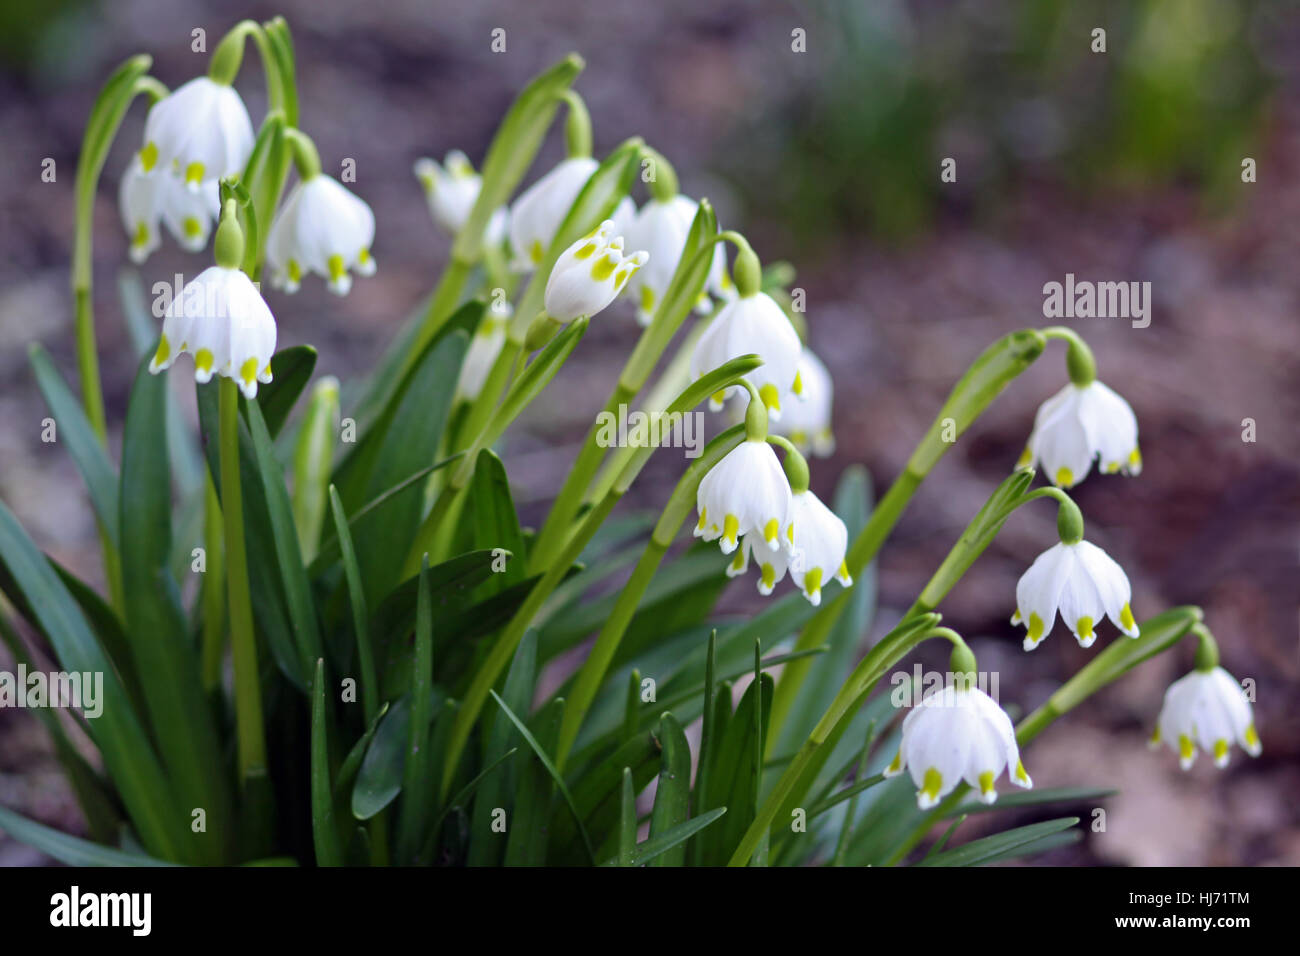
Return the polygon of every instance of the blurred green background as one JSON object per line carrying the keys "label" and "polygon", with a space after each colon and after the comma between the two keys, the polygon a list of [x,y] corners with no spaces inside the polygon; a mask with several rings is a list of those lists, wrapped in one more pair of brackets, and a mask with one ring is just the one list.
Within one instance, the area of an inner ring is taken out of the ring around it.
{"label": "blurred green background", "polygon": [[[428,219],[411,162],[459,147],[478,163],[503,110],[530,75],[572,49],[589,62],[578,88],[591,105],[598,153],[637,133],[674,161],[686,193],[712,198],[725,225],[745,230],[765,261],[790,260],[806,293],[811,342],[836,377],[836,457],[814,463],[814,487],[827,495],[847,463],[865,462],[881,487],[896,475],[958,374],[991,339],[1018,327],[1044,324],[1042,284],[1065,278],[1152,282],[1151,327],[1110,319],[1074,320],[1096,350],[1101,378],[1135,405],[1147,467],[1140,479],[1092,478],[1078,489],[1090,536],[1129,569],[1139,618],[1179,602],[1203,605],[1233,674],[1256,679],[1264,756],[1219,774],[1204,760],[1184,776],[1167,750],[1150,755],[1144,743],[1168,682],[1191,666],[1190,648],[1149,664],[1051,730],[1025,757],[1038,785],[1113,784],[1107,830],[1047,859],[1064,864],[1300,863],[1297,591],[1300,491],[1300,272],[1300,19],[1293,4],[1219,0],[855,0],[851,2],[425,2],[134,0],[101,3],[49,0],[0,7],[0,210],[0,491],[41,545],[80,574],[97,574],[93,519],[70,460],[38,437],[45,411],[26,367],[26,345],[40,339],[72,376],[71,302],[67,284],[75,155],[97,86],[126,55],[151,52],[157,76],[173,87],[206,68],[206,56],[191,51],[192,30],[204,29],[209,51],[237,18],[286,15],[297,43],[303,126],[317,140],[327,171],[355,158],[358,193],[376,209],[378,274],[340,301],[311,282],[295,298],[271,295],[283,343],[311,342],[321,350],[320,372],[345,377],[367,367],[435,279],[449,244]],[[882,555],[880,627],[901,612],[1024,445],[1036,406],[1066,380],[1061,354],[1049,351],[936,469]],[[1007,621],[1018,575],[1053,539],[1052,512],[1018,515],[944,606],[948,621],[970,637],[984,668],[1000,671],[1003,702],[1031,708],[1090,656],[1060,632],[1028,657]],[[537,522],[636,336],[629,310],[614,307],[593,326],[578,355],[511,435],[503,453],[527,519]],[[116,212],[116,184],[142,132],[143,106],[129,113],[101,184],[95,247],[95,299],[112,431],[133,369],[114,286],[127,250]],[[81,825],[36,722],[22,712],[0,711],[0,802],[73,831]],[[656,508],[683,462],[662,454],[645,473],[632,504]],[[147,285],[193,269],[195,261],[168,242],[140,271]],[[266,108],[255,54],[237,83],[258,123]],[[0,863],[33,862],[37,857],[0,835]],[[725,595],[739,611],[759,600],[746,582]],[[557,130],[529,181],[563,152]],[[490,51],[492,29],[506,29],[506,52]],[[1258,182],[1241,182],[1245,157],[1257,161]],[[943,159],[956,160],[956,182],[940,181]],[[56,182],[40,180],[44,158],[56,159]],[[1256,421],[1257,442],[1241,441],[1243,419]],[[1095,29],[1105,30],[1105,52],[1093,52]]]}

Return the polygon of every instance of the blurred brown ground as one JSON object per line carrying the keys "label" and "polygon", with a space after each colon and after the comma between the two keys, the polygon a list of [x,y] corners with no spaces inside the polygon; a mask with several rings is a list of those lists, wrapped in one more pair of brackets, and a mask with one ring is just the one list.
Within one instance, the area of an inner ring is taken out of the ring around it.
{"label": "blurred brown ground", "polygon": [[[845,465],[865,462],[883,492],[966,365],[997,335],[1042,324],[1042,285],[1072,272],[1082,279],[1152,281],[1155,303],[1150,328],[1133,330],[1125,320],[1074,320],[1096,351],[1101,378],[1128,398],[1138,414],[1146,470],[1136,479],[1091,476],[1077,491],[1090,535],[1129,570],[1138,618],[1179,603],[1201,604],[1234,676],[1255,678],[1264,755],[1217,773],[1205,758],[1184,775],[1169,752],[1144,747],[1166,684],[1191,667],[1190,646],[1149,663],[1050,729],[1025,756],[1037,786],[1112,785],[1122,793],[1108,802],[1108,830],[1047,858],[1051,863],[1300,864],[1300,718],[1297,714],[1297,507],[1300,503],[1300,400],[1297,314],[1300,199],[1300,33],[1293,22],[1268,37],[1274,88],[1255,151],[1260,177],[1211,209],[1191,183],[1174,176],[1082,192],[1030,167],[971,196],[960,145],[935,155],[957,155],[960,177],[928,226],[900,244],[860,231],[801,240],[761,200],[767,184],[737,179],[750,158],[736,155],[735,133],[811,94],[820,65],[815,27],[804,59],[789,55],[790,31],[811,17],[786,3],[416,3],[286,2],[277,4],[136,0],[97,7],[66,4],[67,16],[32,49],[28,66],[0,72],[0,135],[7,173],[0,181],[0,493],[40,544],[77,572],[98,579],[98,555],[90,509],[70,459],[38,438],[45,409],[27,371],[26,344],[41,340],[70,378],[75,372],[67,265],[73,228],[72,181],[82,126],[99,83],[125,55],[150,51],[160,79],[174,86],[207,67],[189,48],[190,30],[205,27],[210,49],[238,16],[287,15],[297,44],[303,127],[316,139],[327,169],[355,157],[358,192],[376,209],[378,274],[340,301],[311,281],[295,298],[273,297],[282,343],[312,342],[322,353],[317,371],[347,377],[367,367],[437,276],[449,244],[431,225],[410,167],[416,157],[462,147],[477,163],[510,97],[537,70],[572,49],[588,59],[579,87],[593,114],[598,152],[639,133],[676,163],[685,192],[712,197],[725,224],[746,230],[765,261],[790,260],[807,295],[811,342],[835,375],[837,455],[814,463],[814,488],[827,498]],[[1066,381],[1059,343],[1010,389],[934,471],[882,553],[880,631],[906,607],[975,511],[1017,458],[1038,404]],[[973,639],[983,668],[1000,671],[1003,701],[1029,710],[1090,657],[1059,629],[1034,655],[1024,655],[1008,619],[1018,574],[1054,539],[1051,507],[1020,512],[942,607],[948,621]],[[596,322],[576,357],[510,437],[505,458],[527,521],[537,523],[636,335],[629,313],[616,308]],[[113,282],[126,254],[115,202],[116,182],[142,129],[143,109],[135,107],[107,164],[96,218],[95,299],[107,402],[115,446],[133,365]],[[82,826],[41,731],[28,714],[0,710],[0,803],[75,832]],[[659,506],[682,464],[664,455],[644,475],[635,496],[645,507]],[[168,239],[141,272],[149,284],[193,265]],[[252,49],[240,87],[257,122],[266,108]],[[34,862],[40,856],[0,836],[0,864]],[[756,607],[751,583],[727,592],[728,607]],[[554,135],[528,181],[561,155]],[[507,29],[507,53],[489,53],[490,30]],[[41,159],[57,159],[58,182],[40,183]],[[1256,420],[1258,442],[1242,443],[1242,419]]]}

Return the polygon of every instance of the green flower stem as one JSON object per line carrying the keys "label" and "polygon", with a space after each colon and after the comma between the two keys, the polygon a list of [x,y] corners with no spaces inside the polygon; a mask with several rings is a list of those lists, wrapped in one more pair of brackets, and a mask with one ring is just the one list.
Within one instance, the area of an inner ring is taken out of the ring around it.
{"label": "green flower stem", "polygon": [[1096,364],[1092,350],[1082,338],[1070,328],[1063,326],[1053,326],[1039,330],[1045,339],[1065,341],[1068,345],[1066,360],[1068,375],[1075,386],[1086,386],[1096,378]]}
{"label": "green flower stem", "polygon": [[[699,483],[714,466],[744,440],[743,426],[733,426],[712,441],[701,456],[690,464],[679,480],[630,578],[620,591],[614,608],[604,624],[576,679],[562,717],[555,757],[557,767],[563,769],[582,724],[644,594],[691,509],[695,507]],[[619,481],[611,492],[612,496],[621,497],[631,480]]]}
{"label": "green flower stem", "polygon": [[941,619],[936,613],[904,620],[871,649],[851,674],[763,803],[728,864],[733,867],[746,865],[782,810],[797,805],[825,761],[833,744],[828,744],[842,733],[841,723],[850,719],[881,677],[903,657],[926,639],[937,636],[933,630]]}
{"label": "green flower stem", "polygon": [[244,47],[247,39],[252,38],[256,46],[264,71],[270,109],[289,112],[286,108],[286,87],[294,82],[292,76],[285,76],[284,66],[278,58],[270,40],[262,25],[252,20],[243,20],[229,30],[214,50],[209,62],[209,76],[214,81],[228,86],[233,83],[242,65]]}
{"label": "green flower stem", "polygon": [[[875,508],[868,521],[847,552],[846,563],[850,576],[859,580],[867,565],[873,560],[922,481],[953,444],[1004,389],[1042,354],[1047,339],[1037,329],[1015,331],[995,342],[979,356],[955,386],[927,432],[913,452],[905,468]],[[775,685],[770,721],[769,748],[780,738],[780,732],[811,666],[810,658],[791,661]],[[846,588],[817,612],[800,633],[794,651],[805,651],[824,643],[849,600]]]}
{"label": "green flower stem", "polygon": [[1217,643],[1208,629],[1203,623],[1198,622],[1190,628],[1190,632],[1198,636],[1198,646],[1195,661],[1195,668],[1199,671],[1205,672],[1212,671],[1220,665],[1220,656]]}
{"label": "green flower stem", "polygon": [[238,391],[234,381],[223,376],[219,380],[219,426],[221,489],[224,521],[231,642],[234,677],[238,767],[241,783],[266,774],[267,763],[258,660],[253,623],[245,546],[239,452]]}
{"label": "green flower stem", "polygon": [[[1185,635],[1203,627],[1201,609],[1194,606],[1181,606],[1166,611],[1140,624],[1141,636],[1135,639],[1120,636],[1060,688],[1042,705],[1023,719],[1016,727],[1017,743],[1022,749],[1052,723],[1103,687],[1117,679],[1141,663],[1173,646]],[[968,784],[961,783],[917,825],[885,863],[890,866],[900,863],[939,821],[949,815],[969,790]]]}
{"label": "green flower stem", "polygon": [[[924,477],[905,470],[895,481],[873,510],[868,521],[846,555],[846,563],[854,580],[858,579],[879,550],[906,508]],[[811,666],[812,658],[797,658],[787,663],[775,685],[771,708],[768,759],[772,757],[779,730],[788,716]],[[804,627],[795,643],[794,652],[806,651],[825,643],[849,599],[849,589],[841,589],[835,597],[822,607]]]}
{"label": "green flower stem", "polygon": [[581,95],[570,88],[563,91],[561,97],[567,106],[568,110],[565,127],[566,154],[570,158],[585,158],[591,156],[593,140],[590,114]]}
{"label": "green flower stem", "polygon": [[300,178],[304,181],[310,180],[321,173],[321,163],[318,150],[311,138],[300,130],[289,126],[284,131],[284,137],[291,147],[295,164]]}
{"label": "green flower stem", "polygon": [[[663,411],[673,397],[688,384],[690,363],[695,347],[707,326],[707,322],[699,322],[692,328],[642,404],[647,414],[654,415]],[[618,448],[606,462],[584,496],[583,504],[589,505],[603,499],[636,452],[636,448],[629,445]]]}
{"label": "green flower stem", "polygon": [[529,560],[529,570],[535,572],[546,567],[563,545],[563,533],[569,530],[573,518],[580,508],[582,498],[591,479],[606,457],[607,449],[600,444],[601,421],[608,416],[618,416],[621,408],[631,402],[635,396],[620,382],[613,389],[602,412],[596,417],[572,466],[536,538]]}
{"label": "green flower stem", "polygon": [[221,685],[221,667],[225,644],[225,564],[221,506],[211,472],[204,468],[205,484],[204,542],[206,561],[202,597],[202,610],[203,618],[201,672],[202,685],[209,694],[219,692]]}
{"label": "green flower stem", "polygon": [[647,184],[652,197],[655,201],[667,202],[679,195],[679,181],[675,170],[670,162],[658,151],[647,145],[642,147],[642,158],[650,162],[654,171],[654,178]]}
{"label": "green flower stem", "polygon": [[[140,55],[128,59],[112,75],[102,88],[91,111],[78,158],[74,189],[75,227],[71,275],[74,304],[75,343],[83,406],[92,429],[101,444],[107,446],[107,428],[97,347],[93,306],[93,219],[95,199],[102,170],[126,111],[137,96],[143,94],[153,99],[166,94],[166,87],[146,74],[152,63],[151,57]],[[120,557],[104,527],[100,524],[99,529],[106,581],[112,606],[122,615],[124,606]]]}

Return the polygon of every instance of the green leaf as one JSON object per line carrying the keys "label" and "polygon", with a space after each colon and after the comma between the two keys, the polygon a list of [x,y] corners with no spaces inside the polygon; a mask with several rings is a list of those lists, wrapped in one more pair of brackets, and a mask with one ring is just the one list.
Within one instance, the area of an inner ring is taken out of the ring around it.
{"label": "green leaf", "polygon": [[[467,341],[465,334],[458,332],[439,340],[414,370],[409,388],[404,392],[380,440],[362,498],[367,501],[435,461]],[[352,529],[368,605],[376,607],[398,582],[418,526],[423,503],[422,486],[414,485],[391,498],[386,507]],[[348,498],[340,484],[340,496],[346,505]]]}
{"label": "green leaf", "polygon": [[258,472],[270,522],[269,530],[277,563],[281,591],[286,601],[293,630],[293,635],[304,673],[310,673],[323,652],[315,611],[315,605],[299,549],[296,529],[281,467],[275,456],[267,424],[257,403],[245,403],[246,420],[252,439]]}
{"label": "green leaf", "polygon": [[398,860],[405,862],[413,860],[423,842],[423,833],[428,821],[433,795],[430,731],[432,716],[430,692],[433,680],[433,626],[428,561],[425,557],[418,578],[418,594],[415,633],[415,651],[410,688],[412,707],[407,739],[407,755],[404,763],[403,788],[405,795],[399,814],[397,841]]}
{"label": "green leaf", "polygon": [[[564,701],[556,698],[544,705],[532,719],[539,747],[533,748],[533,755],[525,762],[518,775],[504,856],[505,866],[539,866],[547,863],[548,830],[555,787],[554,780],[538,753],[554,747],[563,713]],[[515,727],[514,723],[501,715],[501,721]],[[576,835],[571,818],[562,818],[570,821],[570,832]]]}
{"label": "green leaf", "polygon": [[175,864],[143,854],[131,853],[103,846],[66,834],[30,820],[4,807],[0,807],[0,828],[18,841],[39,850],[69,866],[80,867],[109,867],[174,866]]}
{"label": "green leaf", "polygon": [[1055,803],[1093,803],[1116,794],[1117,789],[1078,787],[1019,791],[1001,794],[995,803],[987,804],[976,798],[958,803],[943,815],[949,817],[977,813],[994,812],[1014,808],[1020,808]]}
{"label": "green leaf", "polygon": [[[402,582],[381,605],[371,618],[369,629],[375,640],[375,651],[380,670],[381,698],[388,699],[403,693],[408,685],[413,646],[408,639],[414,625],[418,597],[419,575]],[[490,551],[475,551],[452,558],[429,569],[429,585],[433,604],[444,621],[457,621],[462,630],[453,630],[451,626],[440,627],[435,637],[435,653],[452,650],[452,636],[458,644],[465,639],[467,616],[460,613],[470,605],[475,588],[492,573],[492,565],[499,558]]]}
{"label": "green leaf", "polygon": [[[371,477],[383,445],[390,436],[391,426],[400,406],[407,400],[422,365],[430,360],[435,350],[459,331],[468,339],[481,320],[486,304],[483,300],[474,300],[460,307],[429,342],[417,350],[410,343],[402,344],[405,329],[373,374],[371,383],[352,417],[356,423],[355,443],[350,444],[334,472],[333,480],[347,509],[355,510],[374,494]],[[411,317],[410,323],[419,328],[423,328],[424,312]],[[422,466],[433,460],[432,456],[421,463]]]}
{"label": "green leaf", "polygon": [[593,865],[595,861],[594,849],[574,803],[573,798],[555,766],[535,737],[498,695],[494,690],[488,690],[491,696],[514,725],[545,769],[564,799],[571,813],[589,860]]}
{"label": "green leaf", "polygon": [[33,344],[28,354],[38,386],[57,425],[60,444],[66,447],[86,485],[96,516],[114,548],[120,548],[117,475],[105,449],[96,436],[77,398],[72,394],[45,351],[39,344]]}
{"label": "green leaf", "polygon": [[[689,745],[682,726],[670,712],[661,717],[658,737],[663,750],[662,764],[652,814],[649,834],[650,839],[670,833],[685,823],[689,815],[691,762]],[[686,855],[685,838],[673,848],[657,856],[656,866],[684,866]]]}
{"label": "green leaf", "polygon": [[[83,811],[92,841],[103,843],[113,839],[121,826],[120,812],[109,785],[73,744],[55,711],[50,708],[36,708],[32,711],[50,736],[58,759]],[[10,624],[5,613],[0,610],[0,639],[9,650],[14,663],[25,667],[30,674],[38,669]]]}
{"label": "green leaf", "polygon": [[[720,807],[702,814],[656,836],[652,836],[635,848],[629,865],[634,866],[644,865],[683,844],[705,828],[723,816],[727,811],[727,807]],[[617,861],[610,860],[601,865],[608,866],[617,865]]]}
{"label": "green leaf", "polygon": [[[500,458],[488,448],[479,452],[468,494],[467,509],[472,516],[474,548],[480,550],[503,549],[522,558],[525,553],[525,545],[517,514],[510,491],[508,477]],[[495,574],[475,592],[480,597],[487,597],[523,580],[526,562],[517,560],[508,562],[504,570]]]}
{"label": "green leaf", "polygon": [[125,630],[155,736],[177,795],[187,807],[203,807],[207,812],[207,831],[193,835],[187,844],[197,862],[217,863],[233,851],[233,794],[226,779],[217,730],[203,690],[198,659],[169,562],[171,550],[171,487],[165,423],[167,379],[150,374],[147,359],[142,359],[129,402],[123,436],[120,514],[122,570],[125,600]]}
{"label": "green leaf", "polygon": [[401,791],[410,720],[410,699],[403,697],[391,705],[386,714],[382,716],[362,763],[352,792],[351,811],[358,820],[368,820],[389,805]]}
{"label": "green leaf", "polygon": [[313,842],[318,866],[340,866],[343,862],[343,850],[335,810],[334,790],[330,778],[328,724],[324,661],[319,658],[316,663],[313,690],[311,737],[311,801]]}
{"label": "green leaf", "polygon": [[328,490],[331,508],[351,605],[355,647],[361,675],[363,709],[368,723],[373,723],[378,709],[380,691],[375,669],[374,652],[367,623],[368,613],[359,570],[347,521],[335,486],[331,484]]}
{"label": "green leaf", "polygon": [[915,865],[919,867],[950,866],[972,866],[981,865],[1005,858],[1009,852],[1026,847],[1045,837],[1073,827],[1080,821],[1078,817],[1066,817],[1017,828],[982,838],[924,859]]}
{"label": "green leaf", "polygon": [[126,693],[71,595],[8,509],[0,501],[0,562],[4,563],[18,593],[34,613],[42,631],[49,638],[62,670],[103,673],[103,712],[91,724],[92,738],[148,851],[167,859],[183,859],[191,846],[184,822],[189,815],[176,801],[151,744],[135,714]]}
{"label": "green leaf", "polygon": [[317,360],[316,350],[308,345],[296,345],[276,352],[271,359],[272,381],[259,387],[256,402],[261,411],[269,435],[273,438],[279,434],[298,399],[309,381]]}
{"label": "green leaf", "polygon": [[363,761],[380,722],[389,709],[389,704],[385,703],[370,721],[364,734],[353,746],[339,768],[334,784],[335,798],[341,802],[352,790]]}
{"label": "green leaf", "polygon": [[[471,832],[481,837],[470,841],[468,860],[470,866],[496,865],[502,858],[501,842],[482,835],[491,833],[492,816],[498,806],[510,810],[504,801],[507,794],[513,793],[511,768],[504,768],[501,774],[485,781],[474,804]],[[536,679],[537,653],[536,631],[526,632],[515,652],[503,686],[502,697],[515,712],[526,712],[532,699]],[[514,751],[513,742],[517,735],[512,724],[504,718],[492,719],[493,715],[486,715],[481,731],[484,741],[483,762],[492,767],[505,753]]]}
{"label": "green leaf", "polygon": [[618,860],[620,866],[629,867],[633,865],[633,853],[636,845],[637,827],[637,817],[632,770],[624,766],[622,773],[620,795],[620,818],[618,834],[618,843],[619,847]]}

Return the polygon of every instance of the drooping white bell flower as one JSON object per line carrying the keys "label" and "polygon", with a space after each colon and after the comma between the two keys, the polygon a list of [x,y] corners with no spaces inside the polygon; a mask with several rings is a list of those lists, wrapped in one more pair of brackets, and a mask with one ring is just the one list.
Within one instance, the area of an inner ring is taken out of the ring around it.
{"label": "drooping white bell flower", "polygon": [[757,589],[761,595],[768,596],[772,594],[776,584],[783,580],[789,568],[791,553],[787,547],[780,547],[774,550],[754,535],[747,535],[741,538],[733,559],[726,568],[727,577],[732,578],[746,574],[752,556],[758,568]]}
{"label": "drooping white bell flower", "polygon": [[1016,592],[1017,608],[1011,620],[1013,624],[1025,624],[1027,631],[1023,645],[1025,650],[1033,650],[1051,630],[1058,610],[1061,616],[1082,647],[1090,647],[1096,638],[1095,627],[1105,615],[1120,630],[1133,639],[1140,635],[1130,606],[1131,587],[1125,572],[1104,550],[1084,540],[1071,544],[1061,542],[1039,555],[1018,581]]}
{"label": "drooping white bell flower", "polygon": [[521,271],[531,271],[541,262],[560,226],[586,182],[598,167],[598,163],[590,157],[571,157],[564,160],[520,195],[511,207],[509,215],[509,231],[515,267]]}
{"label": "drooping white bell flower", "polygon": [[147,116],[140,158],[144,171],[150,173],[159,168],[176,172],[188,188],[197,189],[201,183],[242,173],[253,148],[255,139],[251,120],[239,94],[229,85],[215,81],[207,76],[200,76],[186,83],[153,104]]}
{"label": "drooping white bell flower", "polygon": [[[421,158],[414,165],[415,174],[423,186],[431,215],[442,228],[454,235],[463,227],[481,190],[482,180],[464,153],[457,149],[447,153],[442,165],[427,157]],[[485,237],[489,244],[499,244],[506,235],[507,210],[503,207],[494,211],[488,222]]]}
{"label": "drooping white bell flower", "polygon": [[615,223],[615,234],[627,237],[630,233],[637,216],[637,206],[631,197],[624,195],[608,218]]}
{"label": "drooping white bell flower", "polygon": [[642,326],[649,325],[677,269],[698,209],[698,202],[680,194],[665,200],[651,199],[642,206],[628,234],[629,243],[650,252],[650,264],[634,278],[631,292],[637,303],[637,319]]}
{"label": "drooping white bell flower", "polygon": [[639,251],[626,256],[623,252],[623,237],[614,235],[614,222],[607,219],[591,233],[569,246],[559,257],[548,279],[544,299],[546,313],[558,322],[567,323],[581,316],[593,316],[608,306],[633,276],[650,258],[647,252]]}
{"label": "drooping white bell flower", "polygon": [[810,489],[792,495],[790,517],[790,558],[789,567],[792,580],[814,606],[821,605],[821,585],[833,577],[846,587],[853,583],[845,561],[848,542],[847,527]]}
{"label": "drooping white bell flower", "polygon": [[1194,764],[1197,746],[1213,756],[1214,764],[1221,769],[1229,763],[1229,748],[1234,741],[1253,758],[1260,755],[1262,747],[1254,722],[1251,704],[1240,684],[1222,667],[1216,666],[1211,669],[1194,671],[1176,681],[1167,689],[1151,743],[1156,746],[1163,740],[1178,753],[1181,767],[1186,771]]}
{"label": "drooping white bell flower", "polygon": [[908,770],[917,788],[918,805],[923,810],[933,808],[963,780],[973,788],[982,802],[992,804],[998,798],[994,783],[1005,768],[1012,783],[1023,788],[1032,788],[1032,782],[1021,761],[1013,727],[1009,717],[989,695],[969,682],[960,680],[932,692],[914,707],[903,721],[901,745],[897,755],[883,773],[888,778]]}
{"label": "drooping white bell flower", "polygon": [[1132,408],[1120,395],[1099,381],[1094,380],[1086,385],[1068,384],[1039,407],[1027,446],[1018,463],[1018,467],[1041,466],[1046,476],[1058,487],[1068,488],[1083,480],[1090,471],[1094,459],[1100,459],[1099,468],[1104,473],[1140,474],[1142,461],[1138,443],[1138,426]]}
{"label": "drooping white bell flower", "polygon": [[205,248],[219,210],[219,183],[215,180],[203,181],[195,191],[186,187],[179,176],[165,170],[146,173],[137,154],[124,175],[119,188],[119,207],[123,224],[130,240],[129,254],[132,261],[141,265],[160,244],[160,222],[165,224],[183,250],[195,252]]}
{"label": "drooping white bell flower", "polygon": [[375,218],[369,205],[331,177],[317,173],[295,185],[273,222],[267,240],[267,257],[272,269],[272,284],[290,293],[298,290],[303,274],[314,272],[326,278],[329,290],[343,296],[351,289],[351,269],[364,276],[373,275],[377,266],[370,252],[375,232]]}
{"label": "drooping white bell flower", "polygon": [[831,425],[833,398],[833,383],[829,372],[823,362],[806,346],[802,351],[798,365],[798,378],[802,387],[802,401],[785,402],[780,420],[773,425],[772,431],[787,438],[801,450],[822,457],[827,457],[834,453],[835,441]]}
{"label": "drooping white bell flower", "polygon": [[[782,413],[781,396],[787,394],[802,395],[802,385],[798,376],[798,364],[802,349],[798,336],[781,307],[767,294],[760,291],[733,300],[722,308],[699,339],[691,358],[691,376],[696,379],[738,356],[755,353],[764,363],[746,376],[755,385],[772,421],[779,421]],[[727,399],[745,390],[737,386],[711,396],[711,408],[720,410]]]}
{"label": "drooping white bell flower", "polygon": [[502,299],[499,303],[490,305],[484,314],[468,346],[459,374],[456,390],[457,400],[471,401],[477,398],[481,392],[487,376],[495,363],[505,342],[508,322],[513,313],[513,309],[509,302]]}
{"label": "drooping white bell flower", "polygon": [[697,493],[698,522],[693,534],[707,541],[719,540],[722,553],[729,554],[736,550],[741,536],[754,535],[753,543],[764,542],[769,551],[775,552],[790,541],[791,493],[788,480],[773,449],[764,439],[748,439],[743,441],[707,473],[701,481]]}
{"label": "drooping white bell flower", "polygon": [[206,269],[184,287],[179,297],[173,300],[166,309],[159,346],[148,368],[155,374],[170,367],[180,354],[188,352],[194,357],[196,382],[206,383],[216,374],[233,379],[248,399],[256,397],[258,383],[272,382],[270,362],[275,350],[277,332],[274,317],[251,279],[242,270],[215,265]]}

